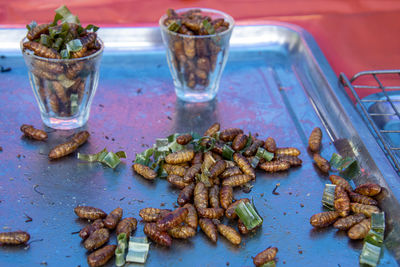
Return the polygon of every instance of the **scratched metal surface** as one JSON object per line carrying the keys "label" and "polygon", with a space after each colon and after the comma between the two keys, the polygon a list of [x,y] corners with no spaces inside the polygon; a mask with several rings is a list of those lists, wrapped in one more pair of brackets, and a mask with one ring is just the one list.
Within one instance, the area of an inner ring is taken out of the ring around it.
{"label": "scratched metal surface", "polygon": [[[52,266],[86,266],[86,252],[75,232],[85,225],[73,212],[75,205],[82,204],[96,206],[108,212],[118,206],[124,208],[124,217],[133,216],[139,219],[139,209],[146,207],[159,207],[163,202],[166,208],[173,208],[179,191],[170,187],[165,180],[149,182],[132,173],[131,164],[135,154],[153,143],[155,139],[176,132],[195,131],[201,133],[213,122],[218,121],[225,127],[240,127],[247,132],[258,133],[264,138],[272,135],[280,146],[294,146],[300,149],[303,166],[281,173],[273,174],[257,173],[257,179],[251,192],[247,194],[239,190],[235,190],[235,198],[248,197],[253,199],[264,221],[263,227],[254,234],[244,237],[240,247],[233,246],[220,236],[217,244],[211,244],[201,231],[192,239],[185,241],[174,240],[170,250],[152,244],[146,266],[252,266],[252,256],[269,246],[278,246],[278,266],[357,266],[362,243],[350,241],[345,234],[330,228],[315,230],[309,224],[310,215],[324,210],[320,203],[324,185],[329,179],[317,171],[307,150],[307,136],[315,126],[324,127],[323,148],[322,155],[329,158],[336,149],[325,128],[334,140],[344,138],[344,129],[331,128],[329,115],[336,118],[339,114],[324,115],[310,90],[317,87],[322,91],[331,89],[332,83],[324,78],[324,71],[331,71],[318,48],[310,37],[304,38],[299,29],[294,31],[280,25],[258,27],[255,32],[265,32],[270,37],[257,42],[260,35],[254,34],[251,39],[242,38],[252,28],[238,27],[233,38],[230,56],[221,81],[221,86],[216,100],[206,104],[190,104],[177,101],[157,30],[150,27],[148,41],[155,42],[154,49],[139,46],[121,50],[116,43],[106,51],[102,61],[99,87],[93,103],[91,116],[85,128],[91,133],[90,141],[79,149],[83,153],[95,153],[107,146],[110,151],[125,150],[129,158],[115,170],[78,161],[75,154],[51,163],[46,156],[50,148],[72,135],[72,131],[54,131],[48,128],[49,138],[47,142],[32,141],[22,137],[19,128],[23,122],[44,128],[40,120],[39,111],[29,85],[26,68],[19,52],[6,51],[6,58],[0,59],[0,65],[12,67],[12,72],[0,73],[0,145],[4,149],[0,154],[0,230],[27,230],[31,235],[31,240],[44,240],[31,243],[30,248],[0,246],[0,266],[38,266],[43,263]],[[393,256],[385,249],[380,266],[393,266],[397,264]],[[139,223],[135,236],[143,236],[143,224]],[[273,195],[272,190],[278,182],[278,195]],[[25,214],[33,219],[27,223]],[[114,235],[109,243],[115,243]],[[107,266],[113,266],[112,260]]]}

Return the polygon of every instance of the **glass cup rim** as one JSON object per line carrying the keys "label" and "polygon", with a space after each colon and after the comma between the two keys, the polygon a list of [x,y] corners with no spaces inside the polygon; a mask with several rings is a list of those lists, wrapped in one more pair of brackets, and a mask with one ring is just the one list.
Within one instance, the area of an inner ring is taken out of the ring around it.
{"label": "glass cup rim", "polygon": [[187,38],[199,39],[204,38],[209,38],[218,36],[222,36],[231,32],[233,28],[235,25],[235,21],[232,16],[222,11],[217,10],[208,8],[195,7],[192,7],[188,8],[183,8],[175,10],[178,14],[179,13],[194,9],[198,9],[205,12],[221,15],[226,19],[228,20],[229,24],[229,28],[225,31],[218,33],[207,35],[191,35],[183,34],[171,31],[163,24],[164,20],[169,16],[166,14],[162,15],[160,19],[159,20],[159,25],[161,29],[169,34]]}
{"label": "glass cup rim", "polygon": [[77,62],[85,60],[89,60],[98,56],[103,52],[104,48],[104,44],[102,40],[98,37],[97,38],[101,46],[101,48],[93,54],[92,54],[88,56],[79,58],[63,59],[56,59],[43,57],[32,54],[34,53],[29,53],[24,50],[27,50],[23,47],[23,43],[27,40],[28,40],[26,36],[20,41],[20,46],[21,50],[24,55],[29,56],[38,60],[46,61],[56,63],[66,63],[64,62],[70,63]]}

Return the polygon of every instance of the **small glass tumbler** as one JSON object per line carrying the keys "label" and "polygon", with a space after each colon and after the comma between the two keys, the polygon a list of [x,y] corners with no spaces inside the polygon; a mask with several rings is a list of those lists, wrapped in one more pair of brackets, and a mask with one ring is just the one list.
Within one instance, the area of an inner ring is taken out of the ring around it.
{"label": "small glass tumbler", "polygon": [[[161,30],[163,41],[167,51],[167,60],[172,77],[176,94],[181,100],[189,102],[205,102],[214,99],[219,89],[220,78],[228,58],[229,48],[229,43],[234,25],[234,21],[232,17],[227,14],[217,10],[202,8],[196,8],[196,10],[201,11],[201,15],[210,17],[212,20],[224,18],[229,24],[229,28],[223,32],[207,35],[190,35],[178,33],[169,30],[164,22],[169,17],[165,14],[160,18],[159,23]],[[177,9],[176,14],[180,14],[193,9],[193,8]]]}
{"label": "small glass tumbler", "polygon": [[104,46],[101,40],[97,39],[101,43],[101,48],[94,53],[86,57],[71,59],[52,59],[41,57],[34,55],[32,51],[23,49],[23,43],[28,40],[25,37],[21,42],[21,47],[24,59],[28,69],[29,80],[39,107],[42,120],[46,126],[56,129],[72,129],[81,127],[87,122],[89,117],[91,104],[97,88],[99,79],[99,68]]}

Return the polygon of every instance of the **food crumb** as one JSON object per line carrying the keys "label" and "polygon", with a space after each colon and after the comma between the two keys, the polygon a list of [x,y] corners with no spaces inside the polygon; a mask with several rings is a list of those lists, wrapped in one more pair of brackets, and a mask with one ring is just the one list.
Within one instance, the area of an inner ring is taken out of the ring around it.
{"label": "food crumb", "polygon": [[283,215],[286,215],[288,213],[284,212],[283,211]]}
{"label": "food crumb", "polygon": [[289,192],[289,195],[292,195],[292,192]]}
{"label": "food crumb", "polygon": [[301,250],[298,251],[299,254],[303,254],[303,251]]}
{"label": "food crumb", "polygon": [[286,264],[286,261],[281,262],[284,264]]}
{"label": "food crumb", "polygon": [[163,202],[159,205],[162,207],[166,206],[165,205],[165,203]]}
{"label": "food crumb", "polygon": [[169,116],[167,116],[168,120],[172,120],[173,119]]}
{"label": "food crumb", "polygon": [[260,197],[263,197],[264,195],[264,193],[262,193],[261,192]]}
{"label": "food crumb", "polygon": [[228,262],[226,262],[226,266],[229,266],[231,264]]}
{"label": "food crumb", "polygon": [[4,151],[3,150],[2,146],[0,146],[0,152]]}
{"label": "food crumb", "polygon": [[300,207],[303,208],[304,206],[304,204],[300,203]]}

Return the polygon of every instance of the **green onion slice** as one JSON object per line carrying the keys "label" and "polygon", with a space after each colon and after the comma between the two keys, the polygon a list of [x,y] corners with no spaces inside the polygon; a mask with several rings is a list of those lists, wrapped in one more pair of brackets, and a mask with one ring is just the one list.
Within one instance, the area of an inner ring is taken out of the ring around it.
{"label": "green onion slice", "polygon": [[373,244],[366,242],[365,241],[359,260],[360,264],[366,264],[366,265],[374,267],[378,265],[381,253],[381,247],[373,245]]}
{"label": "green onion slice", "polygon": [[149,244],[147,238],[148,237],[131,237],[129,242],[128,253],[126,257],[126,262],[144,263],[146,262],[149,250]]}
{"label": "green onion slice", "polygon": [[118,235],[117,238],[118,247],[120,247],[125,253],[125,251],[128,247],[128,238],[126,234],[127,233],[122,233]]}
{"label": "green onion slice", "polygon": [[70,57],[70,55],[67,49],[64,49],[60,51],[61,58],[64,59],[69,59]]}
{"label": "green onion slice", "polygon": [[241,202],[236,208],[235,211],[238,216],[240,219],[244,224],[248,230],[251,230],[258,226],[262,224],[263,220],[259,215],[256,210],[254,204]]}
{"label": "green onion slice", "polygon": [[90,162],[100,162],[114,169],[118,166],[121,161],[120,158],[126,158],[126,153],[122,151],[117,152],[118,156],[117,154],[113,152],[109,152],[105,149],[104,149],[98,153],[94,154],[84,154],[78,153],[77,157],[78,159]]}
{"label": "green onion slice", "polygon": [[70,108],[71,110],[71,114],[76,114],[76,111],[77,113],[79,107],[78,102],[78,94],[71,94],[70,97],[71,103]]}
{"label": "green onion slice", "polygon": [[175,21],[174,21],[168,25],[168,29],[169,31],[178,32],[181,26],[181,21],[179,20]]}
{"label": "green onion slice", "polygon": [[43,34],[41,34],[40,39],[40,43],[45,46],[48,47],[52,47],[52,40],[49,35]]}
{"label": "green onion slice", "polygon": [[68,8],[64,5],[55,10],[56,14],[53,23],[53,25],[57,25],[58,21],[62,20],[61,21],[62,23],[66,22],[71,23],[80,24],[80,22],[77,16],[73,15]]}
{"label": "green onion slice", "polygon": [[32,21],[30,24],[26,25],[26,27],[28,30],[29,31],[36,27],[37,26],[37,22],[36,21]]}
{"label": "green onion slice", "polygon": [[204,19],[202,23],[203,25],[203,26],[209,35],[210,34],[215,34],[215,30],[213,25],[209,23],[210,22],[206,19]]}
{"label": "green onion slice", "polygon": [[91,24],[90,24],[86,26],[85,29],[87,31],[97,32],[99,28],[98,26]]}
{"label": "green onion slice", "polygon": [[274,153],[269,152],[263,148],[261,147],[260,146],[257,150],[256,155],[256,157],[262,158],[266,160],[267,161],[271,161],[274,157]]}
{"label": "green onion slice", "polygon": [[382,232],[378,232],[372,229],[368,232],[367,236],[364,239],[364,241],[374,245],[377,246],[382,247],[384,240],[384,235]]}
{"label": "green onion slice", "polygon": [[267,262],[262,265],[261,267],[275,267],[276,265],[275,261],[272,260],[272,261]]}
{"label": "green onion slice", "polygon": [[123,249],[118,245],[115,251],[115,265],[119,267],[125,265],[126,261],[125,260],[125,256],[124,249]]}
{"label": "green onion slice", "polygon": [[260,159],[260,158],[256,156],[254,157],[253,158],[250,164],[251,164],[252,167],[255,168],[258,166]]}
{"label": "green onion slice", "polygon": [[340,172],[341,176],[342,176],[348,179],[352,179],[359,174],[360,171],[359,166],[355,158],[347,157],[344,158],[336,153],[333,153],[331,158],[330,160],[330,164],[332,169],[335,169]]}
{"label": "green onion slice", "polygon": [[236,152],[228,145],[226,144],[223,146],[222,157],[228,160],[232,160],[233,158],[233,154]]}
{"label": "green onion slice", "polygon": [[335,191],[336,185],[332,184],[326,184],[324,190],[323,194],[322,201],[323,206],[330,210],[335,210],[334,207],[334,201]]}
{"label": "green onion slice", "polygon": [[76,39],[72,40],[67,43],[66,42],[66,47],[69,52],[76,52],[81,50],[83,46],[80,39]]}
{"label": "green onion slice", "polygon": [[380,233],[384,233],[385,229],[385,214],[384,212],[381,212],[377,213],[372,213],[371,218],[371,229],[375,231]]}

